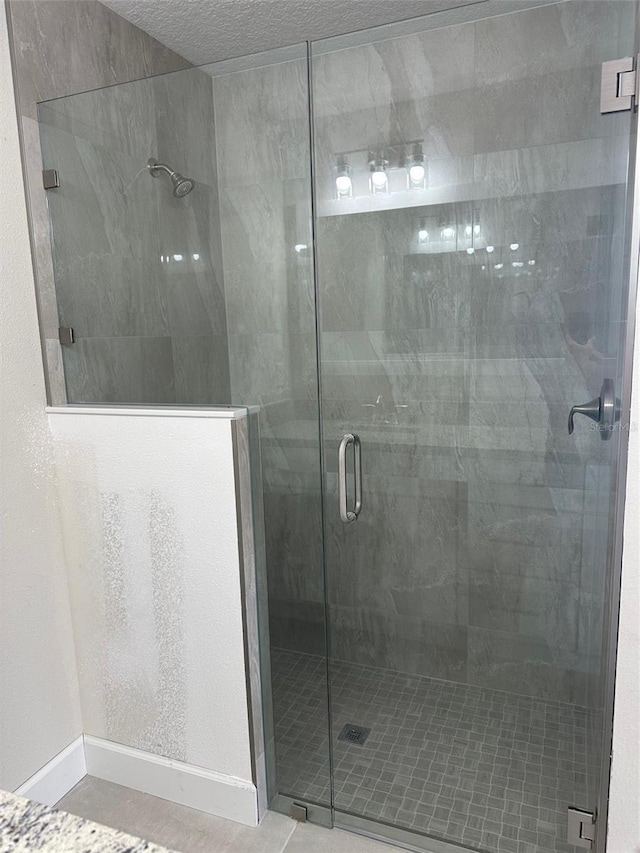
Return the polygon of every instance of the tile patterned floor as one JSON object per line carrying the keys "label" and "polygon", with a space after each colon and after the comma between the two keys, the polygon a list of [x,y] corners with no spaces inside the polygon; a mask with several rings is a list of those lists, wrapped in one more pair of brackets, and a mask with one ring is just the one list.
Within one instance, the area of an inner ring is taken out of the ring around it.
{"label": "tile patterned floor", "polygon": [[[565,843],[567,805],[586,806],[586,711],[582,708],[470,686],[338,662],[333,665],[331,682],[335,737],[345,723],[367,726],[372,730],[364,746],[334,740],[335,796],[336,808],[481,850],[502,853],[575,853],[575,848]],[[279,781],[280,791],[321,803],[329,802],[329,771],[327,759],[325,676],[322,658],[281,650],[273,650],[273,677]]]}

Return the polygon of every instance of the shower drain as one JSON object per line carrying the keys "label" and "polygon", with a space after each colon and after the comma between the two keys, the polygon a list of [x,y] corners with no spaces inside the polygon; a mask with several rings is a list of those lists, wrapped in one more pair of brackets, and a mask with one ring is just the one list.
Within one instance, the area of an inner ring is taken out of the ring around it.
{"label": "shower drain", "polygon": [[371,731],[370,728],[351,724],[345,724],[338,737],[338,740],[345,741],[358,745],[363,745]]}

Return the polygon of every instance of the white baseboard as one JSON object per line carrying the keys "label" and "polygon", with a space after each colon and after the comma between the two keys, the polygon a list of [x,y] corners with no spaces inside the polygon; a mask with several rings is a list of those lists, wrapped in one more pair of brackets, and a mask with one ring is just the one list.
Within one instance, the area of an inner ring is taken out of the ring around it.
{"label": "white baseboard", "polygon": [[251,826],[258,826],[257,789],[252,783],[194,766],[91,736],[85,734],[84,743],[87,774],[208,813]]}
{"label": "white baseboard", "polygon": [[54,805],[72,789],[86,774],[85,755],[82,735],[59,753],[15,791],[16,794],[49,806]]}

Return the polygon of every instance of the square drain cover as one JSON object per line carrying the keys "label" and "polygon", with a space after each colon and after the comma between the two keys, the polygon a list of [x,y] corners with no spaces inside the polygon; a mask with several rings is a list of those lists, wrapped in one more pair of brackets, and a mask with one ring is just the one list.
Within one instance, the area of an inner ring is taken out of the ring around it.
{"label": "square drain cover", "polygon": [[362,726],[350,724],[345,724],[338,737],[338,740],[345,741],[358,745],[363,745],[371,731],[370,729]]}

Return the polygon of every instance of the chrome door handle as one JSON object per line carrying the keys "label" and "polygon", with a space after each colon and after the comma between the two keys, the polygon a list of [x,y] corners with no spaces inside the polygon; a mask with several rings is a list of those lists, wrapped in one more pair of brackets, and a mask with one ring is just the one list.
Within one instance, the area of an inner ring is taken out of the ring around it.
{"label": "chrome door handle", "polygon": [[[339,510],[341,520],[346,524],[351,523],[357,519],[362,507],[362,478],[361,455],[361,442],[357,435],[350,433],[344,435],[340,443],[338,453],[338,476]],[[347,509],[347,474],[346,455],[347,449],[351,444],[354,448],[355,503],[352,510]]]}
{"label": "chrome door handle", "polygon": [[620,401],[615,397],[614,384],[611,379],[604,379],[600,396],[585,404],[573,406],[570,411],[568,421],[568,431],[571,436],[574,430],[574,415],[581,414],[600,424],[600,435],[603,440],[610,440],[613,427],[620,417]]}
{"label": "chrome door handle", "polygon": [[353,511],[356,519],[358,518],[362,507],[362,476],[361,453],[361,442],[358,435],[354,433],[354,465],[355,487],[355,503]]}

